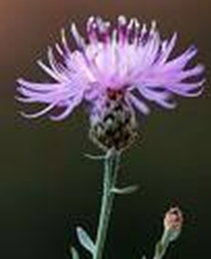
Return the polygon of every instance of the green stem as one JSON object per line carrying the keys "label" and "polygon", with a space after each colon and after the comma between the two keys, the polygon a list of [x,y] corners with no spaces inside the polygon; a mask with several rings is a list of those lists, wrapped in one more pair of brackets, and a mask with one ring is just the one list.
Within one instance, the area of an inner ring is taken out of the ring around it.
{"label": "green stem", "polygon": [[168,231],[164,230],[163,234],[160,241],[157,243],[155,251],[155,255],[154,255],[153,259],[162,259],[165,254],[167,249],[170,242],[169,237],[171,233]]}
{"label": "green stem", "polygon": [[96,245],[95,252],[93,256],[93,259],[101,259],[102,257],[108,226],[113,203],[114,195],[115,195],[111,190],[115,185],[119,163],[120,157],[120,155],[116,150],[112,149],[113,150],[109,150],[105,158],[104,173],[103,193],[99,223],[97,232]]}

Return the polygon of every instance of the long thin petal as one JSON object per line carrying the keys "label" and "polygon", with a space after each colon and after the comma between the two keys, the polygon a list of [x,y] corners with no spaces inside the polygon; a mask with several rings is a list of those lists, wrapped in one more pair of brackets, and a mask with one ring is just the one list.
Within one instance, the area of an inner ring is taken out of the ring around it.
{"label": "long thin petal", "polygon": [[174,93],[178,94],[182,96],[190,97],[194,97],[198,96],[202,93],[203,89],[202,86],[205,82],[204,78],[203,80],[200,81],[196,83],[179,83],[171,87],[172,86],[167,87]]}
{"label": "long thin petal", "polygon": [[46,65],[40,60],[38,60],[37,63],[44,71],[54,79],[57,81],[60,81],[58,82],[62,81],[62,77],[52,69],[50,68]]}
{"label": "long thin petal", "polygon": [[159,59],[158,62],[161,65],[165,63],[169,57],[169,56],[171,53],[176,43],[177,37],[177,33],[174,33],[172,37],[168,43],[166,40],[165,44],[162,45],[163,49],[162,47],[162,54],[161,54]]}
{"label": "long thin petal", "polygon": [[82,100],[82,96],[79,97],[71,99],[68,105],[62,113],[58,115],[50,115],[50,119],[54,121],[59,121],[64,119],[72,112],[74,108],[80,104]]}
{"label": "long thin petal", "polygon": [[24,87],[33,91],[44,92],[48,92],[59,88],[60,86],[60,84],[58,83],[37,83],[28,81],[22,78],[19,78],[17,81],[17,82],[19,85]]}
{"label": "long thin petal", "polygon": [[147,105],[137,98],[135,95],[131,94],[130,93],[129,98],[130,100],[135,107],[142,113],[146,115],[148,115],[150,112],[150,110]]}
{"label": "long thin petal", "polygon": [[23,117],[32,119],[33,118],[37,118],[47,113],[51,110],[56,106],[56,103],[53,103],[49,105],[44,109],[43,109],[40,111],[35,113],[29,114],[22,112],[21,113],[21,114]]}
{"label": "long thin petal", "polygon": [[75,24],[76,23],[72,23],[71,30],[73,36],[79,49],[79,50],[84,51],[86,47],[85,42],[83,38],[84,37],[81,37],[79,33]]}

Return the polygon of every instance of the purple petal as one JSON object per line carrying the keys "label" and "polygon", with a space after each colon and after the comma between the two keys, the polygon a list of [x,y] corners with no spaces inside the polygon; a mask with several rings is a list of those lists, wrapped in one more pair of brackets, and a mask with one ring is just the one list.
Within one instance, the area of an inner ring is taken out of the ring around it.
{"label": "purple petal", "polygon": [[19,85],[31,90],[31,91],[46,92],[52,91],[57,89],[61,86],[60,85],[59,83],[36,83],[27,81],[21,78],[20,77],[17,81]]}
{"label": "purple petal", "polygon": [[79,33],[75,24],[76,23],[72,23],[71,30],[73,36],[80,51],[81,50],[83,53],[86,47],[85,42],[83,38],[84,37],[81,37]]}
{"label": "purple petal", "polygon": [[70,100],[68,105],[67,105],[65,109],[61,114],[57,115],[50,115],[50,119],[54,121],[59,121],[64,119],[72,112],[74,108],[79,105],[82,101],[83,96],[81,95],[82,96],[78,96]]}
{"label": "purple petal", "polygon": [[156,62],[158,62],[160,66],[161,65],[165,63],[169,57],[169,56],[171,53],[176,43],[177,37],[177,33],[174,33],[170,41],[168,43],[167,41],[163,42],[162,49],[162,54],[160,56],[159,60]]}
{"label": "purple petal", "polygon": [[62,81],[62,79],[61,74],[60,76],[57,72],[50,68],[46,65],[40,60],[38,60],[37,63],[44,71],[54,79],[57,81]]}
{"label": "purple petal", "polygon": [[146,115],[148,115],[150,112],[150,110],[147,105],[137,98],[135,95],[131,94],[130,93],[129,98],[130,100],[135,107],[142,113]]}
{"label": "purple petal", "polygon": [[37,118],[47,113],[55,107],[57,103],[51,103],[51,104],[46,107],[46,108],[41,110],[41,111],[35,113],[29,114],[27,114],[23,112],[21,112],[21,114],[23,117],[32,119],[33,118]]}
{"label": "purple petal", "polygon": [[190,48],[186,50],[183,54],[172,60],[167,62],[168,63],[164,64],[163,69],[164,71],[177,70],[181,70],[185,68],[185,67],[192,58],[197,54],[197,50],[196,47],[192,46]]}
{"label": "purple petal", "polygon": [[190,97],[194,97],[198,96],[202,93],[203,89],[201,88],[205,81],[206,80],[202,80],[196,83],[178,83],[175,85],[167,87],[172,90],[171,91],[182,96]]}

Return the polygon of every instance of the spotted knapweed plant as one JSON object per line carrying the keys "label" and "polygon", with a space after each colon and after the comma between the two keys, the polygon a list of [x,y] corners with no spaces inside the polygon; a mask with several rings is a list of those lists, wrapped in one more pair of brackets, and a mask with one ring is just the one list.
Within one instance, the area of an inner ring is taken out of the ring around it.
{"label": "spotted knapweed plant", "polygon": [[[52,121],[60,121],[68,117],[76,107],[84,102],[90,123],[89,138],[104,152],[103,156],[95,157],[104,160],[104,177],[101,209],[96,237],[94,242],[85,230],[80,227],[76,228],[80,244],[89,251],[94,259],[101,259],[105,242],[113,201],[115,194],[129,193],[136,190],[136,186],[131,186],[121,189],[116,186],[121,153],[136,140],[139,132],[135,113],[139,112],[144,115],[148,115],[150,111],[149,104],[153,102],[167,109],[174,109],[176,104],[172,97],[176,95],[188,97],[195,97],[200,95],[204,81],[203,76],[204,67],[200,64],[191,67],[190,62],[197,52],[196,46],[192,46],[176,57],[172,58],[172,52],[178,39],[176,33],[169,39],[162,39],[153,20],[149,29],[144,23],[142,27],[136,18],[128,20],[123,16],[119,16],[116,25],[112,27],[110,23],[99,17],[90,17],[86,23],[87,36],[86,40],[80,35],[75,24],[71,25],[71,33],[77,45],[77,50],[70,50],[64,29],[61,30],[61,44],[56,43],[54,48],[49,47],[47,52],[48,60],[48,65],[39,60],[38,65],[52,78],[48,82],[40,83],[28,81],[21,78],[18,81],[19,101],[26,103],[41,103],[41,110],[32,114],[22,113],[25,118],[36,118],[43,115],[48,115]],[[160,241],[156,244],[154,259],[161,259],[165,253],[169,243],[177,239],[181,231],[183,219],[182,213],[178,207],[173,207],[166,214],[164,218],[164,231]],[[72,255],[74,259],[78,259],[79,255],[76,249],[72,247]]]}

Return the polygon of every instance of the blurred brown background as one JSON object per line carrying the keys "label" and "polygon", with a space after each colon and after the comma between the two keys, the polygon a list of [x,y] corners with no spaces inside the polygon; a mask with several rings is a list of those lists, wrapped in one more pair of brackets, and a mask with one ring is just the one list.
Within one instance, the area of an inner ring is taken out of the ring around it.
{"label": "blurred brown background", "polygon": [[166,258],[176,259],[189,258],[210,258],[211,254],[209,245],[211,209],[210,205],[211,193],[211,105],[209,84],[210,79],[211,49],[211,23],[210,12],[211,2],[207,0],[104,0],[79,0],[75,1],[67,0],[58,1],[42,0],[0,0],[0,9],[0,152],[1,156],[0,171],[0,254],[1,259],[19,258],[24,259],[68,258],[68,247],[71,242],[79,249],[83,257],[88,255],[80,248],[75,235],[75,227],[79,224],[84,226],[94,236],[96,228],[102,177],[101,163],[84,158],[83,153],[99,153],[87,138],[88,123],[84,111],[79,109],[67,120],[57,123],[50,122],[45,117],[34,121],[21,118],[18,111],[23,107],[14,100],[16,92],[15,79],[21,76],[30,79],[39,80],[43,75],[34,62],[41,57],[45,59],[46,47],[59,40],[59,31],[62,26],[67,28],[70,21],[75,20],[83,32],[82,26],[90,15],[99,15],[114,20],[117,15],[136,16],[141,20],[149,23],[153,18],[157,21],[162,35],[171,36],[174,31],[179,31],[178,50],[182,50],[194,42],[199,49],[198,61],[205,63],[207,70],[207,88],[200,98],[179,100],[179,107],[172,112],[153,107],[151,115],[140,124],[143,129],[143,141],[133,147],[124,156],[120,177],[120,184],[137,183],[141,186],[138,192],[129,196],[117,197],[106,249],[106,258],[141,258],[141,253],[146,253],[148,257],[152,256],[153,247],[161,232],[161,222],[163,214],[170,205],[180,205],[185,215],[185,224],[183,234],[176,244],[172,246]]}

